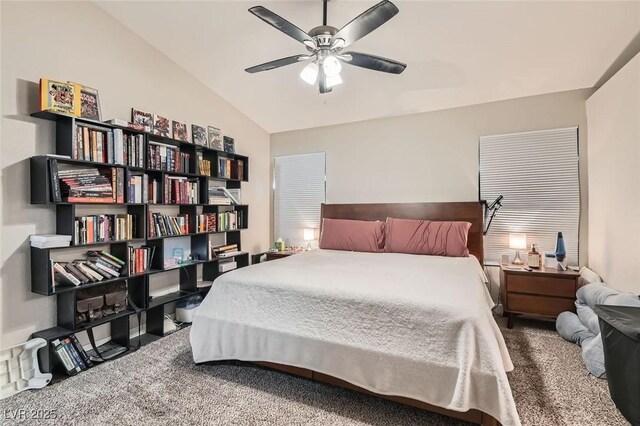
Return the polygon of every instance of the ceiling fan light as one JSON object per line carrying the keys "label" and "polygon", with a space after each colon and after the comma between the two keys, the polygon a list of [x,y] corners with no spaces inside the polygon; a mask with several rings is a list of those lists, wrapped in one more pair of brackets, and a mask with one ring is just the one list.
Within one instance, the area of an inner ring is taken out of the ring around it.
{"label": "ceiling fan light", "polygon": [[333,87],[337,85],[342,84],[343,81],[340,75],[341,74],[337,74],[333,76],[331,76],[327,75],[325,79],[326,85],[329,88]]}
{"label": "ceiling fan light", "polygon": [[302,70],[300,74],[300,78],[308,84],[310,85],[314,85],[317,79],[319,68],[315,62],[311,62]]}
{"label": "ceiling fan light", "polygon": [[339,60],[333,55],[328,55],[330,56],[325,57],[323,63],[323,70],[325,74],[329,77],[333,77],[338,75],[341,71],[341,64]]}

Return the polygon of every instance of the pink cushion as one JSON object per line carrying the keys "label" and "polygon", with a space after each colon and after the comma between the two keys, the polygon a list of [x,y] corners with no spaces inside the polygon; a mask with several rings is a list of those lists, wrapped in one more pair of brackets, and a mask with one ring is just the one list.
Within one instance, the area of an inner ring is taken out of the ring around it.
{"label": "pink cushion", "polygon": [[364,252],[384,252],[384,233],[385,223],[381,221],[366,221],[324,218],[320,237],[319,246],[322,249],[327,249]]}
{"label": "pink cushion", "polygon": [[387,218],[385,236],[385,251],[387,252],[444,256],[453,257],[466,257],[470,255],[467,246],[468,232],[472,224],[468,222],[415,220]]}

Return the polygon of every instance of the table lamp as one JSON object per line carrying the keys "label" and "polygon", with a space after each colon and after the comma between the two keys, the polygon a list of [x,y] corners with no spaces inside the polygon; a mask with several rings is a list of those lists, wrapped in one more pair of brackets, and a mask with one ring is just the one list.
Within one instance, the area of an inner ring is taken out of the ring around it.
{"label": "table lamp", "polygon": [[524,263],[520,256],[519,250],[526,249],[526,233],[509,233],[509,248],[517,250],[512,264],[519,265],[523,265]]}
{"label": "table lamp", "polygon": [[305,228],[304,231],[304,240],[308,242],[307,248],[306,249],[307,251],[311,250],[311,241],[315,241],[315,229],[311,228]]}

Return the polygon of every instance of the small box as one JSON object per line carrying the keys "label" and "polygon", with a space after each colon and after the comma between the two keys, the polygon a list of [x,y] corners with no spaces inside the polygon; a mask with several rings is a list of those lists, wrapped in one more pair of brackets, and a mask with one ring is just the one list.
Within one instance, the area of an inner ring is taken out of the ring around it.
{"label": "small box", "polygon": [[221,273],[229,271],[237,268],[237,263],[234,261],[230,261],[232,262],[220,262],[219,265],[219,272]]}
{"label": "small box", "polygon": [[544,267],[546,268],[553,269],[557,269],[558,261],[557,261],[555,253],[545,253],[544,258]]}

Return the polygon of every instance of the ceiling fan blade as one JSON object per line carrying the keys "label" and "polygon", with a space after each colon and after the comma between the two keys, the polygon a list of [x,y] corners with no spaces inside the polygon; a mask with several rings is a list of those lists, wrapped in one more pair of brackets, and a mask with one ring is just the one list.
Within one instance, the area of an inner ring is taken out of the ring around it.
{"label": "ceiling fan blade", "polygon": [[312,57],[308,55],[296,55],[284,58],[283,58],[258,65],[245,69],[246,72],[251,73],[255,73],[265,71],[299,62],[310,59]]}
{"label": "ceiling fan blade", "polygon": [[317,47],[315,42],[311,36],[290,22],[266,8],[262,6],[256,6],[249,9],[249,12],[253,14],[265,22],[291,37],[312,48]]}
{"label": "ceiling fan blade", "polygon": [[332,88],[327,86],[326,80],[326,76],[322,67],[320,67],[319,70],[318,81],[319,79],[319,90],[320,94],[323,94],[328,93],[332,91]]}
{"label": "ceiling fan blade", "polygon": [[362,38],[382,25],[398,13],[399,9],[392,3],[388,0],[383,0],[360,15],[348,23],[337,32],[332,38],[332,43],[338,39],[344,39],[344,46],[349,45]]}
{"label": "ceiling fan blade", "polygon": [[338,56],[338,57],[348,64],[360,67],[378,71],[396,74],[402,73],[406,68],[406,64],[393,60],[372,55],[355,52],[346,52]]}

